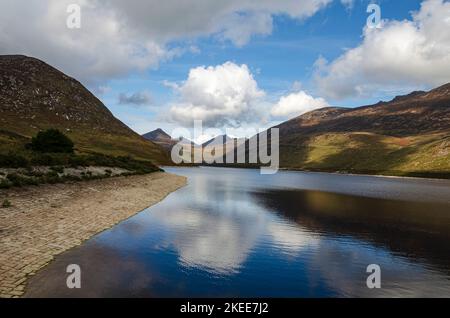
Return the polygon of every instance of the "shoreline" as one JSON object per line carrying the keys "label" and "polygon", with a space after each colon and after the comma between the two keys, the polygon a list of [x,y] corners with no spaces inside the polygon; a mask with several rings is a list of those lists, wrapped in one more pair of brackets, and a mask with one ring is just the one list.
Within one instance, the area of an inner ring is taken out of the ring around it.
{"label": "shoreline", "polygon": [[0,191],[0,201],[7,199],[13,204],[9,208],[0,208],[0,298],[18,297],[23,296],[28,278],[50,262],[59,254],[79,245],[93,236],[133,216],[147,208],[161,201],[171,193],[186,185],[187,181],[185,177],[163,172],[157,172],[149,174],[125,177],[117,177],[105,179],[71,183],[47,185],[41,185],[37,187],[16,188]]}
{"label": "shoreline", "polygon": [[[381,178],[404,179],[422,180],[435,181],[450,181],[450,172],[444,174],[449,174],[448,178],[444,177],[416,176],[401,175],[389,174],[376,174],[351,172],[333,171],[307,170],[280,167],[278,170],[280,171],[293,172],[312,173],[329,174],[347,176],[357,176],[376,177]],[[210,165],[186,166],[168,166],[166,165],[161,167],[186,168],[199,168],[204,167],[221,168],[244,169],[248,169],[252,170],[260,169],[260,167],[256,167],[250,166],[249,167],[228,165],[230,166],[222,165]]]}
{"label": "shoreline", "polygon": [[282,171],[295,172],[310,173],[329,174],[347,176],[360,176],[380,178],[401,179],[423,180],[432,181],[450,181],[450,178],[426,177],[410,176],[392,175],[376,174],[358,173],[354,173],[334,171],[327,172],[325,171],[301,170],[292,169],[286,168],[281,168],[278,170]]}

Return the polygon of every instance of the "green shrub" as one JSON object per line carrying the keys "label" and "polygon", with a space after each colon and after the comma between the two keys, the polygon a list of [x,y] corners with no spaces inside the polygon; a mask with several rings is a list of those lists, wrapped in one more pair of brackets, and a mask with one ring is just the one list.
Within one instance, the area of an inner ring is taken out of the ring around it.
{"label": "green shrub", "polygon": [[42,172],[30,169],[25,172],[25,175],[29,177],[35,177],[39,178],[43,176],[45,174]]}
{"label": "green shrub", "polygon": [[84,180],[82,178],[75,175],[65,175],[63,178],[64,181],[80,181]]}
{"label": "green shrub", "polygon": [[29,163],[27,159],[21,156],[13,154],[3,155],[5,154],[0,154],[0,167],[17,168],[26,167],[30,164]]}
{"label": "green shrub", "polygon": [[58,130],[56,129],[47,129],[49,130],[39,132],[35,137],[33,137],[30,145],[30,149],[37,152],[46,153],[74,153],[74,144],[71,139]]}
{"label": "green shrub", "polygon": [[38,178],[32,177],[27,177],[20,175],[16,173],[10,173],[12,174],[8,174],[6,178],[8,179],[10,184],[13,186],[19,187],[29,185],[38,185],[40,180]]}
{"label": "green shrub", "polygon": [[8,208],[12,206],[11,202],[9,200],[5,199],[6,200],[3,200],[1,207],[4,208]]}
{"label": "green shrub", "polygon": [[43,154],[34,154],[31,160],[31,164],[33,165],[48,166],[52,166],[65,165],[68,160],[65,155],[59,154],[54,154],[47,153]]}
{"label": "green shrub", "polygon": [[6,177],[10,182],[13,186],[22,186],[22,177],[15,173],[11,173],[6,176]]}
{"label": "green shrub", "polygon": [[77,168],[81,166],[85,166],[86,162],[84,157],[82,156],[70,156],[67,163],[70,167],[75,168]]}
{"label": "green shrub", "polygon": [[12,186],[10,182],[7,180],[0,180],[0,189],[8,189]]}
{"label": "green shrub", "polygon": [[50,171],[41,179],[43,179],[43,183],[46,183],[53,184],[62,182],[64,180],[60,177],[59,177],[58,173],[54,171]]}
{"label": "green shrub", "polygon": [[60,166],[51,166],[50,168],[51,170],[56,172],[59,173],[64,173],[64,167]]}
{"label": "green shrub", "polygon": [[[127,156],[115,157],[95,153],[79,155],[72,153],[50,153],[34,152],[29,151],[24,153],[29,156],[29,160],[16,154],[0,155],[0,167],[3,166],[10,168],[23,168],[14,173],[2,173],[6,178],[0,179],[0,189],[6,189],[14,186],[16,187],[49,183],[62,183],[68,181],[76,181],[108,178],[113,175],[113,168],[120,168],[128,170],[123,176],[137,175],[150,173],[156,171],[160,171],[160,169],[149,161],[140,161]],[[81,173],[81,176],[72,176],[62,175],[65,167],[88,167],[90,166],[97,166],[108,167],[102,175],[95,175],[88,171]],[[50,167],[50,171],[46,173],[41,172],[34,168],[34,166],[45,166]]]}

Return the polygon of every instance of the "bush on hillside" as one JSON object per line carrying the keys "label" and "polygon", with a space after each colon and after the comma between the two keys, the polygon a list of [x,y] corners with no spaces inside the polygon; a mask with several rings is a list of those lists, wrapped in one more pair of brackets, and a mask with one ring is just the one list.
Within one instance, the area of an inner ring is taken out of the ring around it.
{"label": "bush on hillside", "polygon": [[16,155],[11,153],[11,154],[6,155],[2,154],[0,154],[0,167],[14,168],[27,167],[29,163],[27,159],[19,155]]}
{"label": "bush on hillside", "polygon": [[30,146],[31,150],[38,152],[45,153],[74,153],[74,144],[72,140],[57,129],[47,129],[49,130],[39,132],[34,138],[33,136]]}

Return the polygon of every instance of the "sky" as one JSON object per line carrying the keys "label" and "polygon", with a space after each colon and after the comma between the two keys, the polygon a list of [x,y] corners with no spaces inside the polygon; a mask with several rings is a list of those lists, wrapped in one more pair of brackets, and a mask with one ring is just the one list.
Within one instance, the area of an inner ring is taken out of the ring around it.
{"label": "sky", "polygon": [[[312,110],[329,106],[353,107],[371,104],[416,90],[426,90],[450,82],[450,2],[445,0],[209,0],[140,0],[0,0],[0,54],[24,54],[38,58],[79,80],[99,98],[117,117],[140,134],[160,127],[172,134],[175,128],[185,127],[191,131],[194,120],[201,120],[205,128],[237,128],[235,135],[243,134],[239,129],[247,128],[264,129]],[[374,28],[368,26],[368,5],[374,3],[380,7],[381,20]],[[67,22],[74,21],[74,11],[68,10],[70,4],[78,4],[80,9],[80,28],[69,28]],[[205,141],[212,133],[198,137],[198,142]]]}

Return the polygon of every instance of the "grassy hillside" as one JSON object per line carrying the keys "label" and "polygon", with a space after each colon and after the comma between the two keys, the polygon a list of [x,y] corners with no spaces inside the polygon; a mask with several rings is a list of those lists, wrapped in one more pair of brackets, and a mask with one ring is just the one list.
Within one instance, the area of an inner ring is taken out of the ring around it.
{"label": "grassy hillside", "polygon": [[396,137],[364,132],[353,132],[351,133],[330,133],[304,137],[300,143],[296,140],[290,144],[288,140],[283,140],[281,146],[281,166],[286,168],[307,170],[322,171],[378,174],[411,176],[450,177],[450,134],[437,134],[403,137]]}
{"label": "grassy hillside", "polygon": [[0,153],[13,152],[27,153],[23,146],[42,129],[56,128],[68,135],[74,142],[77,153],[97,153],[114,156],[130,156],[136,159],[150,161],[156,164],[167,164],[170,160],[164,150],[159,146],[141,137],[116,118],[112,114],[103,104],[80,83],[41,61],[33,58],[22,56],[0,56]]}
{"label": "grassy hillside", "polygon": [[[150,161],[156,164],[167,164],[169,159],[166,153],[157,146],[149,145],[149,142],[132,136],[128,136],[116,135],[104,133],[100,133],[93,136],[87,132],[79,131],[73,132],[67,131],[64,133],[74,141],[76,152],[82,154],[90,154],[95,153],[113,156],[130,156],[135,159],[139,160]],[[38,129],[30,131],[28,135],[24,131],[15,127],[8,130],[0,130],[0,154],[6,154],[12,152],[20,154],[28,157],[29,151],[25,149],[25,145],[30,142],[31,138],[40,130],[44,130],[48,128],[62,128],[58,125],[51,124],[47,125],[40,124]],[[15,132],[19,130],[22,134]]]}

